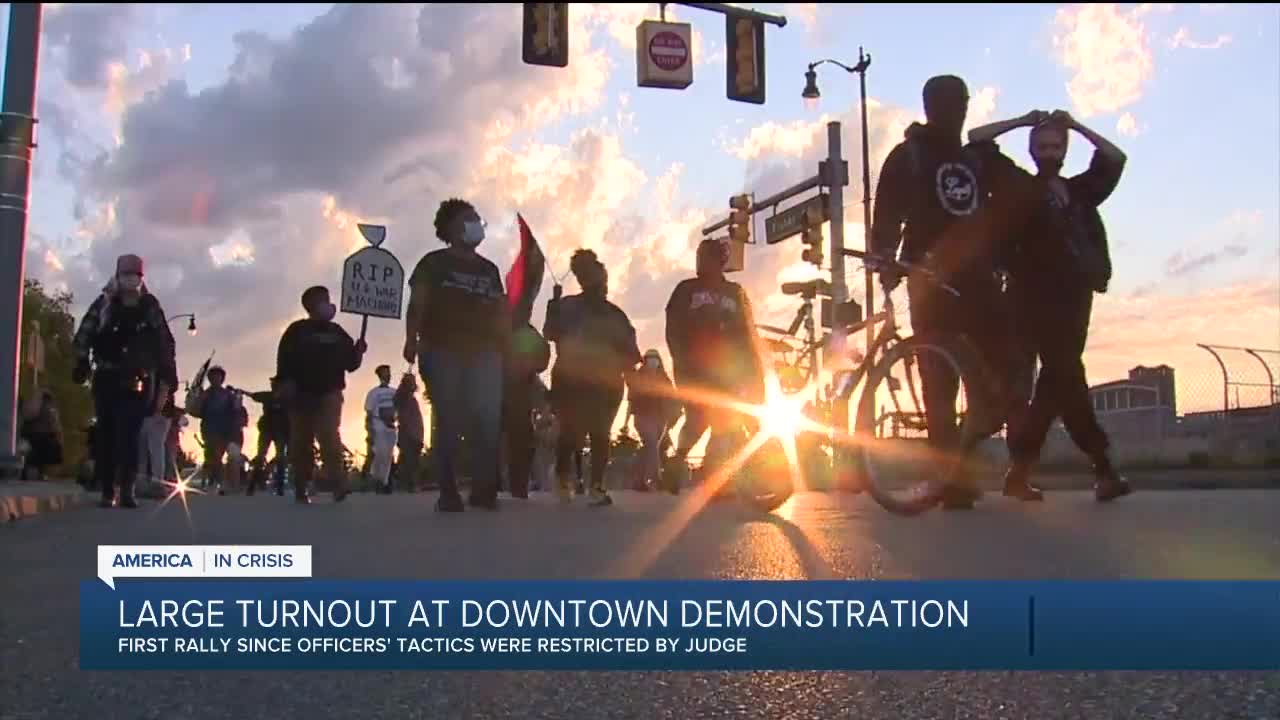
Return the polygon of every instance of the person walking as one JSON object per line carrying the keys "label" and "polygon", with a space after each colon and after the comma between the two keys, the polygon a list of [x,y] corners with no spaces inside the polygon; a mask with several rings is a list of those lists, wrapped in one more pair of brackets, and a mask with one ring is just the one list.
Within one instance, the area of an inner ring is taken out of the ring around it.
{"label": "person walking", "polygon": [[391,370],[388,365],[380,365],[374,370],[379,383],[366,396],[365,402],[366,428],[372,439],[372,463],[370,467],[371,477],[379,493],[391,494],[392,490],[390,476],[397,439],[396,435],[395,390],[390,386]]}
{"label": "person walking", "polygon": [[[1096,500],[1105,502],[1130,494],[1131,486],[1115,469],[1109,455],[1110,441],[1094,413],[1083,362],[1094,294],[1107,292],[1112,272],[1105,227],[1098,209],[1118,186],[1128,157],[1114,144],[1061,110],[1050,114],[1035,110],[1013,120],[996,122],[971,130],[970,142],[985,145],[993,163],[1018,183],[1009,193],[1015,197],[1017,224],[1005,253],[1014,318],[1027,371],[1038,360],[1041,366],[1030,405],[1022,421],[1007,436],[1011,465],[1005,477],[1005,495],[1038,502],[1044,494],[1029,481],[1054,418],[1061,417],[1069,436],[1093,464]],[[1032,176],[999,151],[994,138],[1019,127],[1030,127],[1029,150],[1038,171]],[[1095,147],[1089,167],[1080,174],[1064,178],[1061,174],[1072,131],[1086,137]]]}
{"label": "person walking", "polygon": [[418,481],[419,467],[424,445],[424,422],[417,395],[417,380],[411,372],[407,372],[402,377],[394,397],[394,403],[398,426],[397,443],[399,451],[399,458],[395,473],[398,483],[402,489],[411,492],[416,492],[419,485]]}
{"label": "person walking", "polygon": [[285,330],[278,347],[276,373],[283,399],[290,412],[290,462],[294,479],[295,500],[299,504],[309,504],[308,488],[315,472],[315,448],[318,443],[324,471],[335,502],[344,501],[350,491],[346,471],[345,452],[340,433],[343,399],[347,373],[360,369],[367,346],[363,339],[353,341],[345,329],[333,321],[336,311],[326,287],[314,286],[302,293],[301,302],[308,317],[294,322]]}
{"label": "person walking", "polygon": [[437,236],[448,247],[428,253],[419,262],[409,278],[410,300],[406,315],[404,357],[411,364],[416,361],[432,405],[432,476],[441,489],[436,508],[442,512],[460,512],[465,510],[455,475],[456,457],[463,434],[470,454],[471,506],[496,510],[502,418],[503,354],[509,346],[512,327],[499,269],[476,250],[485,237],[485,224],[471,203],[453,198],[440,204],[434,221]]}
{"label": "person walking", "polygon": [[570,475],[574,453],[582,447],[584,436],[590,439],[590,505],[596,507],[611,505],[612,501],[605,488],[605,475],[610,455],[611,431],[620,406],[625,385],[641,360],[634,328],[625,313],[607,299],[608,271],[591,250],[578,250],[571,259],[570,267],[582,290],[580,294],[561,298],[559,288],[548,305],[544,336],[556,345],[556,360],[552,372],[552,401],[562,425],[557,451],[557,489],[563,502],[571,502]]}
{"label": "person walking", "polygon": [[95,484],[102,490],[101,508],[113,507],[117,498],[121,508],[137,508],[134,492],[141,426],[144,418],[161,414],[177,382],[175,343],[162,306],[143,281],[144,265],[142,258],[133,254],[119,256],[112,278],[84,315],[72,342],[76,358],[71,377],[79,385],[91,380],[96,420],[93,443]]}
{"label": "person walking", "polygon": [[676,397],[674,386],[663,365],[660,353],[655,349],[650,349],[645,352],[642,365],[629,388],[629,416],[633,418],[636,431],[640,438],[642,446],[637,471],[634,478],[635,489],[645,491],[651,486],[662,487],[662,455],[669,430],[679,416],[679,403]]}

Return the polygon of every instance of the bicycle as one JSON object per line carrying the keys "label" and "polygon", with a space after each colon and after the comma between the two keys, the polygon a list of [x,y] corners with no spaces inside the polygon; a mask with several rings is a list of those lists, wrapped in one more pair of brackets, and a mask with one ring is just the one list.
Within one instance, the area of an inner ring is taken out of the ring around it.
{"label": "bicycle", "polygon": [[[775,338],[762,338],[764,345],[781,360],[774,363],[774,372],[784,393],[793,394],[803,391],[817,375],[817,359],[823,343],[815,337],[813,301],[820,293],[829,295],[830,285],[824,280],[819,279],[811,281],[782,283],[781,289],[784,295],[802,297],[802,303],[788,329],[764,324],[756,324],[756,329],[781,337]],[[796,337],[802,327],[806,331],[803,338]]]}
{"label": "bicycle", "polygon": [[[852,369],[838,371],[833,378],[833,397],[851,401],[854,390],[865,377],[866,382],[856,402],[854,436],[863,473],[861,486],[884,509],[895,514],[910,516],[922,513],[939,504],[950,481],[980,441],[995,432],[994,419],[966,410],[955,413],[959,425],[949,430],[939,471],[902,485],[882,462],[890,459],[889,443],[877,433],[887,418],[921,418],[916,427],[928,427],[921,395],[911,373],[912,366],[919,363],[917,356],[930,354],[939,362],[945,363],[958,378],[957,398],[968,397],[968,388],[980,388],[975,392],[979,398],[985,397],[984,367],[977,349],[963,335],[939,333],[904,337],[899,334],[892,292],[883,286],[883,310],[851,326],[846,332],[851,335],[870,326],[881,324],[863,358]],[[883,258],[860,251],[845,249],[844,254],[861,260],[874,269],[892,269],[903,275],[923,278],[937,288],[959,298],[960,293],[923,266]],[[900,362],[907,368],[906,388],[920,412],[903,412],[899,399],[903,383],[892,372]],[[880,386],[888,390],[894,409],[891,413],[877,414]]]}

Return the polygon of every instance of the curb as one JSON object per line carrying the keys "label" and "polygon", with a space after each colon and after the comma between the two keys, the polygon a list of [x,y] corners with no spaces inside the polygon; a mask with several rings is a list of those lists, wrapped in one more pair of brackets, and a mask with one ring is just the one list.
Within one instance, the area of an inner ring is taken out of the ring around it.
{"label": "curb", "polygon": [[47,495],[24,495],[0,496],[0,506],[3,510],[4,520],[10,522],[40,514],[45,514],[69,509],[83,505],[95,496],[78,489]]}

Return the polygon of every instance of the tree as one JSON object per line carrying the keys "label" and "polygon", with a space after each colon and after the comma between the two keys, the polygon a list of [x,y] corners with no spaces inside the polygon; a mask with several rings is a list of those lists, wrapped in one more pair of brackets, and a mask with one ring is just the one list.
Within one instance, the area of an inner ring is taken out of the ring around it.
{"label": "tree", "polygon": [[[66,472],[58,472],[78,465],[85,459],[87,451],[84,431],[93,415],[92,397],[89,388],[72,383],[71,376],[76,361],[72,344],[77,320],[72,314],[73,294],[67,291],[49,292],[39,280],[29,279],[24,283],[22,323],[22,336],[24,345],[33,328],[37,327],[44,346],[44,365],[38,376],[39,386],[51,390],[61,419],[64,447],[64,465],[53,473],[68,477]],[[30,398],[35,390],[32,386],[33,371],[24,361],[20,375],[19,396],[23,399]]]}

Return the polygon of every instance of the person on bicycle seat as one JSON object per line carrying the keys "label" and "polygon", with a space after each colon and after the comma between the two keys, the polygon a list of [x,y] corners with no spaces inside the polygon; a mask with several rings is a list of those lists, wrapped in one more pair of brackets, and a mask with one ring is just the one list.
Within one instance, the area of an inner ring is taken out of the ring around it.
{"label": "person on bicycle seat", "polygon": [[[999,430],[1013,407],[1013,393],[999,386],[1012,358],[1013,341],[1000,278],[996,272],[996,238],[1000,233],[984,210],[990,193],[981,155],[963,144],[962,135],[969,99],[966,83],[958,77],[947,75],[930,78],[922,89],[926,124],[913,123],[884,161],[876,191],[870,251],[887,259],[925,266],[959,293],[959,297],[948,294],[924,276],[907,279],[911,323],[914,334],[942,333],[965,336],[985,361],[984,399],[971,398],[970,438],[983,438]],[[929,356],[920,358],[920,370],[930,445],[951,451],[967,449],[957,448],[956,409],[959,380],[950,367]],[[981,494],[964,471],[952,479],[943,499],[944,508],[971,508]],[[896,267],[888,264],[879,271],[886,291],[892,291],[902,279]]]}
{"label": "person on bicycle seat", "polygon": [[[744,289],[740,285],[725,278],[726,247],[717,240],[707,239],[699,244],[696,257],[696,277],[680,282],[673,291],[666,308],[666,337],[673,362],[674,378],[685,404],[685,420],[678,437],[673,458],[683,462],[710,426],[712,434],[707,453],[709,461],[720,456],[723,445],[743,433],[751,419],[707,399],[707,393],[753,403],[764,401],[764,367],[759,353],[751,304]],[[669,490],[677,491],[673,477],[669,482]]]}

